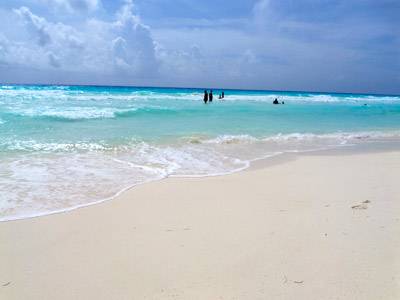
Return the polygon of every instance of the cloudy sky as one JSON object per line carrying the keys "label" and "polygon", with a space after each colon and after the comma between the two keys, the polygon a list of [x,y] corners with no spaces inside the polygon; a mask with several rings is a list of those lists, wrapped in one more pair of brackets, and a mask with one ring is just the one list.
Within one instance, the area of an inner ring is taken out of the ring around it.
{"label": "cloudy sky", "polygon": [[0,83],[37,83],[160,86],[212,87],[287,90],[332,91],[386,93],[400,93],[400,1],[394,0],[173,0],[0,0]]}

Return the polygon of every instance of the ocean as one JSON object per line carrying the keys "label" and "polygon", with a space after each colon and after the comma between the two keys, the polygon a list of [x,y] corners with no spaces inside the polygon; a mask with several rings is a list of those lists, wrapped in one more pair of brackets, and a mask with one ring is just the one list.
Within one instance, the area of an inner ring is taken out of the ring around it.
{"label": "ocean", "polygon": [[[252,161],[276,156],[291,152],[300,152],[351,146],[356,144],[400,141],[400,96],[296,92],[225,90],[225,100],[218,100],[218,94],[223,90],[214,90],[214,101],[210,104],[203,104],[203,89],[69,86],[4,85],[0,89],[0,221],[4,221],[43,215],[69,210],[110,199],[127,189],[136,185],[173,176],[187,177],[220,175],[239,171],[248,168]],[[272,105],[274,98],[284,101],[285,105]]]}

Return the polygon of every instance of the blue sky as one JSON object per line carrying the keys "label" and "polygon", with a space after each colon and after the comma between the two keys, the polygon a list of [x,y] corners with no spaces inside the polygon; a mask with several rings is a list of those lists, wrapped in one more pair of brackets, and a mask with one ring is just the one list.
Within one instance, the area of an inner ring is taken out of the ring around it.
{"label": "blue sky", "polygon": [[7,83],[97,84],[122,85],[212,87],[287,90],[331,91],[378,93],[400,93],[400,4],[397,0],[240,0],[233,1],[219,0],[115,0],[0,0],[0,16],[2,23],[0,30],[0,82]]}

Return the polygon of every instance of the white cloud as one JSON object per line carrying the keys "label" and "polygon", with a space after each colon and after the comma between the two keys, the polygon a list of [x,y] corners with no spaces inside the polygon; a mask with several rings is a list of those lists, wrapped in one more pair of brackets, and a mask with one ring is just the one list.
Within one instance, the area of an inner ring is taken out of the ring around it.
{"label": "white cloud", "polygon": [[101,5],[101,0],[39,0],[42,2],[47,5],[49,5],[60,10],[65,10],[71,13],[78,11],[87,12],[92,12],[98,9]]}
{"label": "white cloud", "polygon": [[116,22],[112,24],[111,29],[117,36],[112,42],[112,51],[115,64],[117,68],[121,67],[125,69],[129,68],[143,74],[148,74],[156,71],[158,63],[155,55],[156,47],[151,35],[150,28],[143,24],[138,15],[133,14],[134,8],[132,1],[126,1],[125,3],[118,13]]}
{"label": "white cloud", "polygon": [[83,42],[81,36],[76,29],[70,26],[66,25],[62,23],[52,23],[47,21],[47,20],[32,13],[28,7],[22,7],[13,11],[20,17],[24,24],[26,28],[31,34],[35,39],[38,45],[42,47],[55,46],[63,46],[67,48],[67,50],[71,48],[82,48],[84,43]]}
{"label": "white cloud", "polygon": [[26,26],[36,37],[37,42],[40,46],[44,46],[50,43],[51,39],[49,31],[48,24],[44,18],[39,17],[35,15],[26,7],[22,7],[13,11],[20,16]]}
{"label": "white cloud", "polygon": [[[134,7],[132,1],[126,1],[116,15],[114,21],[105,22],[94,19],[79,25],[79,32],[76,27],[59,22],[55,23],[49,21],[42,17],[35,14],[27,7],[23,7],[13,10],[25,28],[28,38],[20,42],[12,41],[23,53],[23,57],[16,59],[15,63],[24,64],[41,69],[56,68],[62,71],[78,71],[86,74],[99,72],[115,76],[133,78],[138,76],[147,77],[156,76],[158,68],[158,61],[156,57],[156,47],[150,32],[150,28],[143,24],[138,16],[134,12]],[[1,46],[0,57],[4,56],[5,46]]]}
{"label": "white cloud", "polygon": [[66,25],[62,23],[53,23],[48,21],[44,18],[36,15],[29,10],[26,6],[13,10],[20,18],[29,35],[30,38],[23,42],[13,41],[16,47],[25,54],[24,56],[16,62],[20,64],[25,62],[29,66],[37,68],[43,68],[54,67],[59,68],[64,65],[66,70],[73,70],[85,65],[82,58],[87,50],[84,34],[78,32],[74,27]]}
{"label": "white cloud", "polygon": [[[152,31],[149,27],[144,24],[136,12],[132,1],[126,1],[117,12],[113,21],[106,22],[93,18],[84,23],[72,26],[61,23],[53,23],[33,13],[25,7],[15,10],[29,34],[31,42],[27,39],[20,43],[18,50],[24,58],[15,58],[15,60],[38,69],[76,72],[83,76],[92,77],[101,74],[105,77],[112,78],[114,83],[131,84],[136,84],[145,78],[147,83],[155,84],[161,80],[162,84],[178,85],[186,82],[190,85],[197,85],[199,81],[209,85],[214,85],[220,82],[232,82],[241,77],[246,79],[257,69],[259,78],[264,72],[257,54],[266,49],[259,46],[264,43],[257,37],[250,36],[245,32],[238,30],[220,28],[216,29],[204,28],[161,30]],[[157,33],[156,38],[157,42],[153,39],[153,33]]]}

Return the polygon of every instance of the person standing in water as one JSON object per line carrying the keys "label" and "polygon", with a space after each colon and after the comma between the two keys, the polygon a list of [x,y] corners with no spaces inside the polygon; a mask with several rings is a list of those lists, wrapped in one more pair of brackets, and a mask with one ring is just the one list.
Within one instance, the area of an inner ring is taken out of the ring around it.
{"label": "person standing in water", "polygon": [[214,91],[210,90],[209,97],[209,102],[212,102],[213,100],[213,92]]}
{"label": "person standing in water", "polygon": [[222,100],[224,97],[224,91],[222,91]]}
{"label": "person standing in water", "polygon": [[203,100],[205,104],[207,104],[209,96],[207,90],[204,91],[204,96]]}

